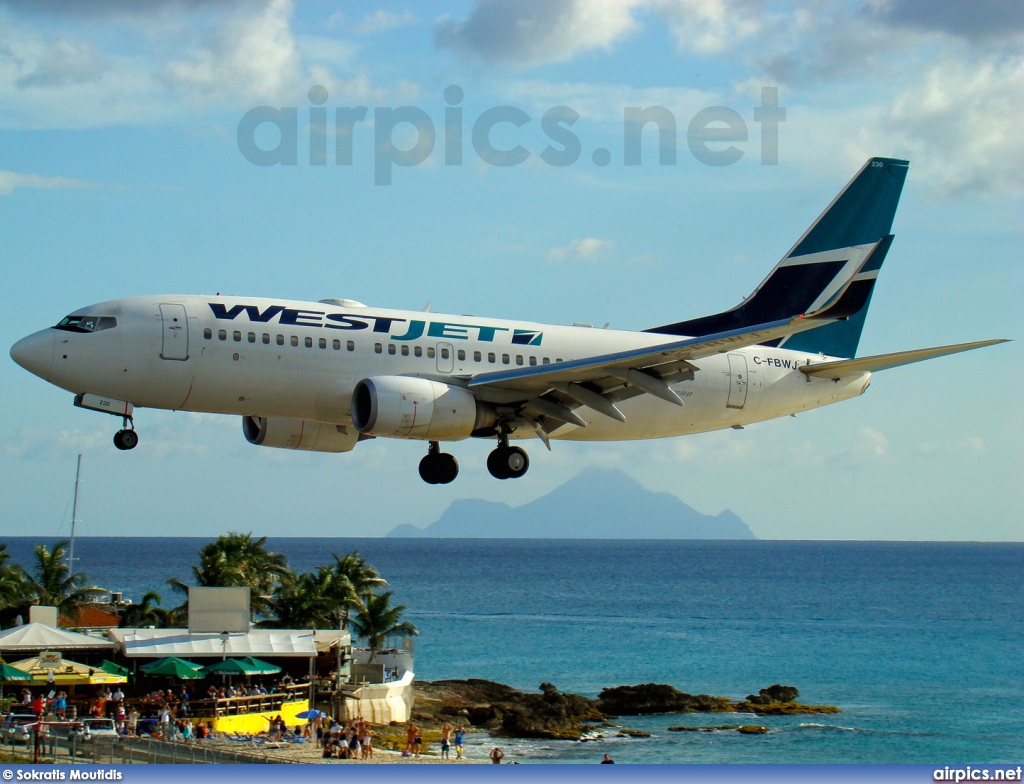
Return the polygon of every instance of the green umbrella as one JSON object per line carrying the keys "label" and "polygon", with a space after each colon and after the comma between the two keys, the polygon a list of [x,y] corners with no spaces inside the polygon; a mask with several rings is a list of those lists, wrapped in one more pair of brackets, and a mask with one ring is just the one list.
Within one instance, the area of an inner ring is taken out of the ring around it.
{"label": "green umbrella", "polygon": [[203,668],[204,674],[245,675],[249,675],[250,673],[244,662],[236,659],[225,659]]}
{"label": "green umbrella", "polygon": [[273,675],[281,672],[281,668],[268,662],[249,656],[239,660],[247,666],[249,675]]}
{"label": "green umbrella", "polygon": [[125,676],[129,675],[129,670],[122,666],[104,659],[99,668],[112,675]]}
{"label": "green umbrella", "polygon": [[0,662],[0,680],[5,681],[17,681],[32,680],[33,676],[31,674],[2,662]]}
{"label": "green umbrella", "polygon": [[165,676],[177,678],[182,680],[203,678],[204,674],[200,666],[188,661],[175,657],[167,657],[155,661],[141,667],[142,672],[148,676]]}

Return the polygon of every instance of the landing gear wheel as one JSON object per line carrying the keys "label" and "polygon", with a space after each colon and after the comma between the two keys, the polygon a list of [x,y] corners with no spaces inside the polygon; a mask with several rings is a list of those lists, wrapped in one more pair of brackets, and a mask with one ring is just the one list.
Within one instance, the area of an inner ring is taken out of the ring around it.
{"label": "landing gear wheel", "polygon": [[499,446],[488,455],[487,462],[488,469],[492,476],[499,479],[512,479],[521,477],[526,473],[529,467],[529,459],[527,454],[523,449],[516,447]]}
{"label": "landing gear wheel", "polygon": [[135,431],[130,429],[123,429],[114,434],[113,442],[116,448],[123,451],[134,449],[137,445],[139,440]]}
{"label": "landing gear wheel", "polygon": [[428,453],[419,463],[419,472],[422,479],[429,484],[448,484],[456,478],[459,472],[459,464],[453,455],[439,451],[439,444],[431,441]]}

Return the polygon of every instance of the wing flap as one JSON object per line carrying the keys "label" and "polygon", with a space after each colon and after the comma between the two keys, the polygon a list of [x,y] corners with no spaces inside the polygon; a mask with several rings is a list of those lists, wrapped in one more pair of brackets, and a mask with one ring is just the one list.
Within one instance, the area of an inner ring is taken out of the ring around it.
{"label": "wing flap", "polygon": [[836,380],[845,377],[859,375],[863,373],[883,370],[984,347],[1008,341],[1004,339],[993,339],[982,341],[906,351],[847,360],[806,365],[799,368],[801,372],[809,376],[820,377]]}

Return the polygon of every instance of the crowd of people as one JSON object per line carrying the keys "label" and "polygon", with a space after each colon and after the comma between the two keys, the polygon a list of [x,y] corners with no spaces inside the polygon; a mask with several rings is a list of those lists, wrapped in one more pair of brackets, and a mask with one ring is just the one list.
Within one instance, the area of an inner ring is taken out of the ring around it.
{"label": "crowd of people", "polygon": [[319,715],[308,724],[306,730],[322,751],[323,759],[371,759],[373,755],[373,741],[374,733],[369,724],[361,718],[357,718],[343,726],[338,722]]}

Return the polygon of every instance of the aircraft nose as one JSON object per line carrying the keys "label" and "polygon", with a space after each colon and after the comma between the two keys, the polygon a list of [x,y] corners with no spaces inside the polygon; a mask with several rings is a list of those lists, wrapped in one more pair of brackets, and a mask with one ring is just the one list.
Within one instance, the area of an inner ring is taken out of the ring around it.
{"label": "aircraft nose", "polygon": [[30,372],[44,379],[48,378],[51,370],[53,359],[54,337],[52,329],[46,329],[28,336],[15,343],[10,350],[10,356],[18,364]]}

